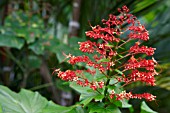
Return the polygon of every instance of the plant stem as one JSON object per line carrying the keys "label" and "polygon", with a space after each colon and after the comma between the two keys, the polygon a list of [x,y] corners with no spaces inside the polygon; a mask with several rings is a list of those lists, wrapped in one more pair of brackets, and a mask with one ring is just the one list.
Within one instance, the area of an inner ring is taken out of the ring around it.
{"label": "plant stem", "polygon": [[108,87],[110,80],[110,78],[108,78],[106,82],[106,86],[104,92],[104,96],[105,98],[101,101],[105,102],[107,98],[106,98]]}
{"label": "plant stem", "polygon": [[53,83],[47,83],[45,84],[44,84],[30,88],[29,90],[33,90],[31,91],[36,90],[48,87],[53,85]]}
{"label": "plant stem", "polygon": [[132,39],[129,39],[123,43],[116,48],[117,49],[121,47],[131,40]]}
{"label": "plant stem", "polygon": [[125,55],[125,56],[114,61],[114,63],[118,61],[131,55],[132,54],[129,54]]}
{"label": "plant stem", "polygon": [[22,71],[23,72],[25,72],[25,69],[19,60],[16,59],[14,55],[9,51],[11,50],[5,49],[6,53],[6,57],[7,56],[13,60],[19,67]]}
{"label": "plant stem", "polygon": [[102,71],[99,71],[106,76],[108,78],[110,77]]}

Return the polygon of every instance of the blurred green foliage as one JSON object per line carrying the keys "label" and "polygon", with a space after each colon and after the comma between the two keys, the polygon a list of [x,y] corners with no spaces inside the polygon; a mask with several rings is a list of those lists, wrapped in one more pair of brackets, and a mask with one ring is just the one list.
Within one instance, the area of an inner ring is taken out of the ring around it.
{"label": "blurred green foliage", "polygon": [[[164,1],[150,0],[137,1],[131,0],[109,0],[105,1],[91,0],[82,0],[80,15],[80,21],[79,38],[74,37],[64,41],[67,37],[68,31],[67,31],[69,22],[72,16],[72,0],[62,1],[64,0],[46,0],[42,1],[38,0],[33,1],[33,8],[30,7],[31,2],[26,1],[20,2],[14,1],[14,2],[3,0],[0,2],[1,16],[3,16],[3,8],[7,5],[12,4],[19,9],[11,11],[7,14],[4,20],[1,18],[0,21],[4,21],[4,24],[0,26],[0,39],[1,55],[6,59],[1,61],[0,67],[10,66],[12,70],[7,74],[0,69],[0,74],[5,75],[10,83],[6,84],[4,79],[1,78],[0,84],[5,84],[15,91],[18,91],[25,76],[27,80],[25,88],[32,88],[37,90],[49,99],[51,97],[44,88],[49,85],[41,87],[44,83],[39,72],[43,58],[47,61],[49,69],[52,72],[51,68],[60,68],[64,70],[73,68],[64,61],[63,51],[66,54],[72,53],[77,56],[83,54],[78,49],[78,42],[85,40],[85,36],[84,32],[89,29],[89,21],[93,27],[93,25],[101,24],[101,19],[106,18],[108,14],[112,13],[117,14],[117,8],[126,5],[131,9],[132,13],[142,20],[142,23],[147,25],[150,35],[150,41],[145,44],[157,48],[156,52],[154,56],[158,62],[157,70],[161,72],[157,77],[157,86],[153,88],[148,87],[144,87],[139,83],[133,84],[129,87],[126,87],[127,90],[133,90],[137,92],[147,91],[157,95],[157,102],[147,103],[152,109],[161,113],[168,113],[170,109],[168,100],[170,99],[170,58],[169,60],[170,54],[170,27],[170,2],[165,0]],[[45,106],[50,103],[49,107],[43,112],[55,112],[57,105],[48,101],[37,93],[33,93],[29,91],[23,90],[17,94],[2,86],[0,96],[5,101],[11,102],[11,108],[17,108],[15,105],[22,96],[30,96],[34,97],[36,95],[40,96],[40,100],[42,104],[47,104]],[[136,104],[140,101],[132,100],[131,102],[134,108],[135,112],[139,112],[140,109],[146,108],[142,112],[152,112],[146,107],[146,103]],[[90,95],[88,91],[84,90],[83,98],[87,98],[82,103],[85,105],[95,98],[100,99],[101,97],[94,94]],[[64,90],[71,90],[68,88],[69,84],[65,84],[59,79],[53,81],[58,88]],[[30,101],[29,99],[21,102],[28,109],[35,109],[27,107]],[[72,111],[72,108],[61,107],[58,112],[65,110]],[[83,110],[80,106],[75,108],[73,111],[79,112]],[[79,92],[77,86],[71,85],[71,87]],[[6,92],[10,98],[4,98]],[[0,113],[4,108],[0,105]],[[97,107],[103,107],[103,105],[94,105]],[[115,109],[113,105],[111,110]],[[11,76],[13,72],[15,76]],[[130,89],[135,86],[137,88]],[[94,112],[99,112],[93,109]],[[11,98],[13,100],[7,100]]]}

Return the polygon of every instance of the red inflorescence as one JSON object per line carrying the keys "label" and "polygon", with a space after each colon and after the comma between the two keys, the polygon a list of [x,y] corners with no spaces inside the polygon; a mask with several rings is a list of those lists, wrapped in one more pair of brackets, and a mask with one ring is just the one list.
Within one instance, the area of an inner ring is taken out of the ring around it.
{"label": "red inflorescence", "polygon": [[128,62],[125,66],[125,68],[126,70],[140,68],[144,68],[149,71],[154,71],[154,67],[155,63],[153,60],[148,60],[139,58],[138,60],[133,57],[135,56],[131,57],[128,61]]}
{"label": "red inflorescence", "polygon": [[134,82],[139,81],[144,82],[153,86],[155,85],[155,80],[154,75],[157,73],[153,72],[148,71],[150,72],[141,72],[137,70],[133,70],[131,74],[127,75],[131,78],[127,81],[125,82],[129,83],[127,82],[132,82],[133,81]]}
{"label": "red inflorescence", "polygon": [[147,101],[151,101],[155,100],[156,96],[153,95],[149,93],[145,93],[141,94],[133,94],[132,98],[142,99],[143,98],[147,100]]}
{"label": "red inflorescence", "polygon": [[135,54],[141,53],[145,53],[146,55],[151,56],[154,54],[154,50],[157,50],[155,48],[149,47],[149,48],[146,46],[141,46],[140,48],[138,44],[136,44],[130,48],[129,52]]}
{"label": "red inflorescence", "polygon": [[138,25],[140,26],[131,26],[130,25],[129,30],[133,31],[131,33],[130,31],[129,38],[136,39],[140,39],[145,41],[149,40],[149,33],[148,32],[143,25]]}
{"label": "red inflorescence", "polygon": [[113,94],[115,95],[111,94],[110,94],[112,98],[115,96],[116,96],[116,100],[120,100],[127,99],[129,100],[130,98],[135,99],[146,99],[147,101],[151,101],[155,100],[156,96],[153,96],[153,95],[149,93],[137,94],[132,94],[132,92],[126,93],[126,91],[122,91],[122,92],[118,94]]}
{"label": "red inflorescence", "polygon": [[68,62],[73,65],[80,62],[88,62],[89,61],[89,57],[84,55],[85,56],[79,56],[75,57],[75,56],[70,57],[70,60]]}
{"label": "red inflorescence", "polygon": [[[94,39],[95,41],[88,40],[88,41],[78,43],[80,46],[79,50],[86,53],[93,54],[93,58],[83,55],[84,56],[72,56],[70,53],[67,57],[65,54],[66,58],[69,58],[68,62],[72,65],[76,65],[78,63],[83,63],[87,65],[81,70],[77,70],[73,71],[69,70],[63,72],[57,69],[53,72],[58,73],[58,78],[59,76],[62,80],[69,81],[75,81],[79,85],[83,87],[87,86],[94,90],[98,90],[98,88],[103,88],[107,89],[107,85],[106,79],[114,77],[117,78],[118,83],[123,82],[123,86],[127,85],[131,83],[139,81],[139,82],[143,82],[152,86],[156,85],[155,84],[155,80],[154,76],[158,74],[154,68],[157,64],[156,60],[152,59],[145,59],[138,56],[141,54],[146,54],[147,56],[151,56],[154,54],[155,48],[144,46],[139,46],[141,41],[145,41],[149,40],[149,33],[146,29],[145,26],[140,23],[135,16],[129,13],[129,9],[125,6],[117,10],[121,13],[118,17],[110,13],[108,20],[103,19],[102,22],[103,23],[102,27],[98,25],[93,27],[91,26],[92,30],[86,32],[86,36]],[[122,91],[121,93],[117,94],[114,90],[110,89],[112,90],[109,95],[111,99],[115,97],[117,101],[118,100],[134,98],[141,99],[143,98],[149,101],[155,100],[156,96],[154,96],[148,93],[138,94],[132,94],[132,92],[126,93],[126,91]],[[107,78],[98,80],[99,79],[89,80],[87,79],[86,74],[91,74],[95,79],[96,72],[98,71],[106,76]],[[123,46],[127,43],[134,39],[138,41],[128,50],[124,50]],[[125,32],[129,34],[125,38]],[[108,76],[107,72],[112,72]],[[123,38],[119,38],[121,34]],[[129,58],[130,55],[130,59],[128,60],[125,58]],[[119,73],[115,70],[119,70]],[[116,73],[115,75],[111,75],[114,73]],[[123,76],[118,76],[120,74]],[[123,64],[120,62],[124,62]]]}
{"label": "red inflorescence", "polygon": [[68,70],[65,72],[61,72],[61,70],[58,74],[58,78],[59,76],[62,80],[69,81],[73,81],[76,77],[76,75],[74,71]]}
{"label": "red inflorescence", "polygon": [[92,47],[96,44],[92,42],[88,40],[88,41],[83,42],[79,42],[80,48],[79,48],[82,52],[93,53],[94,51],[94,47]]}

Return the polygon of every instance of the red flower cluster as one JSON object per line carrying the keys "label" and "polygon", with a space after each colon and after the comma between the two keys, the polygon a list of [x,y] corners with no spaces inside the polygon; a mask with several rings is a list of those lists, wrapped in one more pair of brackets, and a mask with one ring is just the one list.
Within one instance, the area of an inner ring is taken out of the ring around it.
{"label": "red flower cluster", "polygon": [[155,85],[155,80],[154,75],[156,75],[156,73],[154,72],[141,72],[137,70],[133,70],[131,74],[130,74],[127,76],[131,78],[129,79],[128,79],[124,82],[128,83],[133,81],[134,82],[139,81],[144,82],[153,86]]}
{"label": "red flower cluster", "polygon": [[130,25],[129,30],[133,31],[131,33],[130,31],[129,38],[136,39],[140,39],[145,41],[149,40],[149,34],[147,30],[146,30],[144,26],[142,26],[139,22],[139,26],[131,26]]}
{"label": "red flower cluster", "polygon": [[[155,80],[154,75],[158,75],[157,74],[154,68],[157,63],[154,59],[149,59],[147,60],[138,56],[141,54],[145,54],[151,57],[154,53],[155,48],[144,46],[140,46],[140,41],[145,41],[149,40],[149,34],[144,25],[139,22],[136,17],[129,13],[129,9],[125,6],[118,10],[121,14],[117,16],[110,14],[108,20],[102,19],[103,27],[98,25],[93,27],[91,26],[92,30],[86,32],[86,36],[87,36],[96,40],[95,43],[89,40],[84,42],[79,42],[80,47],[80,51],[91,54],[91,53],[95,54],[91,60],[90,57],[84,55],[82,56],[74,56],[70,55],[65,58],[69,58],[68,62],[72,65],[76,65],[78,63],[82,63],[86,64],[85,69],[83,70],[78,70],[74,71],[68,70],[64,72],[58,70],[58,75],[62,80],[69,81],[75,81],[79,85],[84,87],[87,86],[94,90],[98,90],[98,88],[103,88],[104,85],[108,86],[109,82],[105,81],[113,77],[118,78],[118,82],[123,82],[124,86],[137,81],[144,82],[150,85],[155,85]],[[124,90],[121,94],[116,94],[113,89],[109,98],[113,98],[115,95],[117,100],[136,98],[140,99],[144,98],[149,101],[153,101],[156,97],[148,93],[138,94],[132,94],[131,92],[127,93]],[[88,80],[85,74],[90,73],[93,78],[96,74],[96,69],[106,76],[105,79],[95,80]],[[124,45],[133,39],[137,40],[136,44],[128,50],[122,49]],[[121,35],[125,33],[129,33],[126,38],[120,38],[120,34]],[[118,76],[120,72],[124,74],[122,76]],[[129,26],[123,27],[128,24]],[[122,61],[124,62],[122,65]],[[119,70],[119,72],[115,70]],[[129,32],[126,31],[131,31]]]}
{"label": "red flower cluster", "polygon": [[145,53],[146,55],[151,56],[154,54],[154,50],[157,50],[154,48],[150,47],[148,48],[147,46],[143,46],[139,47],[140,46],[136,43],[135,45],[130,48],[129,52],[135,54],[141,53]]}
{"label": "red flower cluster", "polygon": [[[82,70],[70,71],[72,70],[68,70],[64,72],[60,71],[58,73],[58,77],[62,79],[62,80],[69,81],[73,81],[77,82],[78,85],[83,86],[83,87],[88,86],[94,90],[96,90],[98,88],[103,88],[104,84],[104,82],[103,81],[95,82],[90,82],[88,79],[84,78],[86,76],[84,75]],[[88,70],[86,71],[91,73],[93,71],[90,70]]]}
{"label": "red flower cluster", "polygon": [[94,51],[94,47],[92,47],[96,44],[90,41],[86,41],[84,42],[79,42],[80,46],[80,48],[79,48],[82,52],[93,53]]}
{"label": "red flower cluster", "polygon": [[58,76],[59,77],[63,80],[68,81],[72,81],[76,79],[76,75],[74,71],[68,70],[65,72],[63,72],[59,71]]}
{"label": "red flower cluster", "polygon": [[129,62],[125,65],[125,69],[128,70],[129,69],[144,68],[149,71],[154,71],[154,67],[156,63],[157,62],[155,62],[152,60],[148,60],[140,58],[138,60],[133,57],[135,56],[133,56],[127,61]]}
{"label": "red flower cluster", "polygon": [[122,91],[121,93],[117,94],[115,94],[114,90],[110,93],[110,97],[111,99],[114,98],[115,95],[116,99],[117,100],[121,100],[125,99],[129,100],[130,98],[135,99],[146,99],[147,101],[151,101],[155,100],[156,96],[152,96],[154,95],[148,93],[138,94],[132,94],[132,92],[126,93],[126,91]]}
{"label": "red flower cluster", "polygon": [[89,57],[84,55],[85,56],[80,56],[74,57],[76,56],[71,56],[69,61],[68,62],[73,65],[80,62],[88,62],[90,60]]}

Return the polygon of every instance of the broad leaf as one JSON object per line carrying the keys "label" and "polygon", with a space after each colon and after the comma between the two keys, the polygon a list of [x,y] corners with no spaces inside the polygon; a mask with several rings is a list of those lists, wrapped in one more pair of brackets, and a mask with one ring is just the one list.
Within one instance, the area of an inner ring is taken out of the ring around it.
{"label": "broad leaf", "polygon": [[1,105],[0,106],[0,113],[3,113]]}
{"label": "broad leaf", "polygon": [[42,110],[43,111],[39,113],[77,113],[75,109],[73,108],[75,107],[66,107],[55,104],[54,103],[50,101],[46,107]]}
{"label": "broad leaf", "polygon": [[77,113],[75,109],[76,107],[77,106],[65,107],[57,105],[43,97],[37,92],[35,92],[35,93],[28,90],[23,89],[18,93],[12,92],[11,90],[4,86],[0,86],[0,113],[1,113],[1,110],[4,113],[61,113],[59,112],[66,113]]}
{"label": "broad leaf", "polygon": [[10,47],[20,49],[23,47],[24,43],[24,39],[16,37],[12,35],[4,35],[0,34],[0,46],[5,47]]}
{"label": "broad leaf", "polygon": [[114,105],[110,105],[106,107],[105,108],[105,104],[103,103],[93,103],[88,106],[89,110],[89,113],[121,113],[121,112],[118,107],[117,107]]}
{"label": "broad leaf", "polygon": [[150,108],[149,107],[145,102],[144,100],[141,105],[141,112],[139,113],[156,113],[158,112],[154,111]]}
{"label": "broad leaf", "polygon": [[85,107],[88,103],[90,103],[92,99],[94,99],[98,100],[103,98],[103,95],[98,93],[99,92],[95,91],[88,87],[83,87],[78,85],[74,83],[73,83],[69,86],[81,94],[80,97],[81,102],[82,100],[81,105],[82,103]]}

